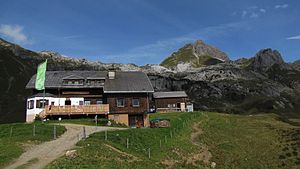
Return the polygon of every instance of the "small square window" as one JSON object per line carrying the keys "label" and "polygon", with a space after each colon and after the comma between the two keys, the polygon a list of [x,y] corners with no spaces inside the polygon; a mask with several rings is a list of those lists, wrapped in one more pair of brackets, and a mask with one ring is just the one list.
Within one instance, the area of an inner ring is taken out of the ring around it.
{"label": "small square window", "polygon": [[123,98],[117,98],[117,107],[124,107],[125,105],[125,99]]}
{"label": "small square window", "polygon": [[84,103],[84,105],[91,105],[91,101],[89,100],[85,100]]}
{"label": "small square window", "polygon": [[132,102],[133,107],[139,107],[140,105],[140,99],[138,98],[134,98],[133,97]]}
{"label": "small square window", "polygon": [[34,109],[34,100],[29,100],[27,104],[27,109]]}
{"label": "small square window", "polygon": [[36,103],[36,108],[43,108],[47,105],[49,105],[49,100],[44,99],[46,100],[41,99],[39,100],[37,100]]}

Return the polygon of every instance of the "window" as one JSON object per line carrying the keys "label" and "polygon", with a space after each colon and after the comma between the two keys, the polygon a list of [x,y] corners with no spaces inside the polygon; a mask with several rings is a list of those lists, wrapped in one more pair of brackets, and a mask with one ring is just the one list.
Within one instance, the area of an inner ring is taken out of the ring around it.
{"label": "window", "polygon": [[96,102],[97,105],[102,104],[103,104],[103,100],[101,99],[97,99]]}
{"label": "window", "polygon": [[140,105],[140,99],[138,98],[133,98],[132,101],[132,106],[135,107],[139,107]]}
{"label": "window", "polygon": [[44,99],[46,100],[41,99],[39,100],[37,100],[36,103],[36,108],[44,108],[45,105],[49,105],[49,100]]}
{"label": "window", "polygon": [[27,104],[27,109],[34,109],[34,100],[29,100]]}
{"label": "window", "polygon": [[91,101],[89,100],[85,100],[84,103],[84,105],[91,105]]}
{"label": "window", "polygon": [[99,86],[103,86],[104,84],[104,80],[102,79],[88,79],[87,81],[87,85],[90,86],[96,86],[94,85]]}
{"label": "window", "polygon": [[125,105],[125,99],[123,98],[117,98],[117,107],[124,107]]}
{"label": "window", "polygon": [[65,79],[64,81],[63,79],[63,83],[64,85],[73,86],[84,85],[84,80],[79,79],[81,80],[75,80]]}

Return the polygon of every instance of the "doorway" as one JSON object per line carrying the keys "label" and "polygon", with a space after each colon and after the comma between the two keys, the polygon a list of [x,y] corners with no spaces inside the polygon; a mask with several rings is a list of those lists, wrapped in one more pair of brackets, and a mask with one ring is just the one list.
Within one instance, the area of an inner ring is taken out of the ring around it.
{"label": "doorway", "polygon": [[128,116],[129,120],[129,126],[132,127],[138,127],[136,128],[140,127],[144,127],[144,118],[143,114],[139,115],[141,114],[137,115],[130,115]]}
{"label": "doorway", "polygon": [[68,97],[65,101],[65,105],[71,105],[71,101]]}

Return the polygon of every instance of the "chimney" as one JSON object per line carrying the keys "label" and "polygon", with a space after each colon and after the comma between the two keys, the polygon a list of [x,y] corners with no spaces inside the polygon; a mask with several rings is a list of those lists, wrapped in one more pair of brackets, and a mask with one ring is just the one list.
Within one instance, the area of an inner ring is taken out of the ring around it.
{"label": "chimney", "polygon": [[112,64],[112,67],[108,69],[108,78],[111,79],[115,79],[116,69],[115,70],[115,66],[116,65]]}
{"label": "chimney", "polygon": [[108,78],[111,79],[115,79],[115,73],[117,72],[110,70],[108,72]]}

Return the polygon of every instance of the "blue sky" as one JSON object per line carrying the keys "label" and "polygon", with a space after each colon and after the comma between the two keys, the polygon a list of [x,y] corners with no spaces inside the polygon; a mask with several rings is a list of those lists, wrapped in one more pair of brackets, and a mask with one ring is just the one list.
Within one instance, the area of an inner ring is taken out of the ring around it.
{"label": "blue sky", "polygon": [[199,38],[207,43],[217,47],[228,54],[232,61],[241,57],[253,57],[258,50],[265,48],[272,48],[280,51],[285,61],[290,62],[300,59],[300,1],[294,0],[197,0],[89,0],[82,1],[68,0],[53,0],[49,1],[41,0],[13,0],[7,1],[1,0],[0,11],[0,37],[29,49],[37,51],[47,50],[59,52],[64,55],[104,62],[133,63],[140,65],[158,63],[185,44],[193,42]]}

